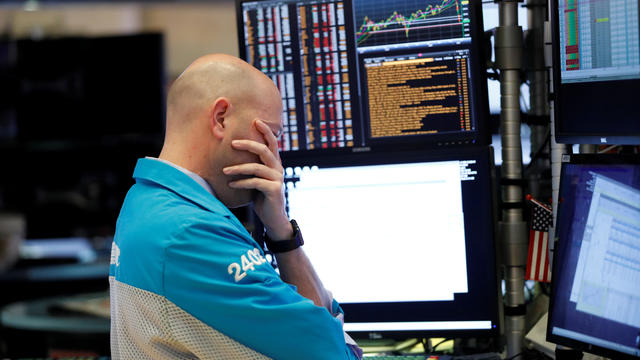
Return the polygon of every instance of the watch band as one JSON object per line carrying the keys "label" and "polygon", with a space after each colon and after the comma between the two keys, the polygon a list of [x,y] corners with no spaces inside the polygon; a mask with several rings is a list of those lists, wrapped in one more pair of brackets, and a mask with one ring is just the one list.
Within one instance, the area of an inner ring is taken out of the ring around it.
{"label": "watch band", "polygon": [[287,240],[273,241],[265,232],[264,239],[268,249],[273,253],[281,253],[291,251],[303,245],[304,241],[298,225],[295,220],[290,220],[293,230],[293,234],[291,239]]}

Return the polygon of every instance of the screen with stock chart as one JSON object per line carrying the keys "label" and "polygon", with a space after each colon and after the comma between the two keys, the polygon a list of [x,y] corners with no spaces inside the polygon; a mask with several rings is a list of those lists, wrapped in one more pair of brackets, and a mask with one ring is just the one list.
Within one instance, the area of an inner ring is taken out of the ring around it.
{"label": "screen with stock chart", "polygon": [[242,21],[240,32],[242,36],[241,56],[270,77],[279,88],[283,101],[283,114],[284,132],[279,144],[283,152],[292,151],[351,147],[362,140],[358,125],[359,118],[353,119],[359,113],[352,108],[358,108],[356,66],[355,60],[347,51],[353,44],[350,3],[345,6],[345,1],[326,0],[322,1],[262,1],[242,2],[239,7]]}
{"label": "screen with stock chart", "polygon": [[357,49],[361,67],[361,83],[363,116],[369,120],[364,130],[373,144],[383,142],[409,142],[414,139],[437,141],[437,144],[454,145],[473,143],[480,124],[482,90],[476,50],[472,41],[474,27],[472,2],[464,0],[394,1],[375,1],[355,0],[356,37]]}
{"label": "screen with stock chart", "polygon": [[359,51],[374,50],[378,47],[389,48],[417,47],[439,42],[449,42],[464,39],[470,40],[469,14],[468,1],[450,0],[420,1],[416,0],[406,1],[393,1],[377,0],[371,1],[355,0],[356,41]]}
{"label": "screen with stock chart", "polygon": [[254,1],[238,0],[238,23],[241,57],[268,75],[277,85],[282,95],[284,132],[279,144],[284,157],[302,152],[369,151],[403,147],[431,147],[481,144],[489,142],[481,124],[488,111],[485,82],[479,44],[472,39],[482,36],[480,1],[454,0],[399,1],[331,0],[276,0]]}

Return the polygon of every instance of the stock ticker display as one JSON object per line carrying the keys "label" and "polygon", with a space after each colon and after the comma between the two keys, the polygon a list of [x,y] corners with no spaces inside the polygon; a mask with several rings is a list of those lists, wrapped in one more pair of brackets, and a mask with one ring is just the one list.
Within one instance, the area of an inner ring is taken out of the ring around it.
{"label": "stock ticker display", "polygon": [[291,2],[275,1],[243,3],[243,12],[245,35],[245,48],[247,61],[267,74],[277,84],[283,99],[283,112],[284,132],[280,142],[281,151],[324,149],[354,146],[354,133],[352,111],[352,93],[349,73],[355,66],[347,56],[347,33],[344,1]]}
{"label": "stock ticker display", "polygon": [[401,143],[431,146],[474,143],[478,136],[478,115],[483,112],[475,107],[477,95],[474,85],[482,83],[472,40],[474,19],[477,14],[469,0],[384,1],[378,0],[285,0],[241,1],[239,5],[241,56],[272,79],[278,85],[283,101],[283,135],[280,141],[280,150],[285,152],[316,151],[351,148],[355,151],[369,151],[373,148],[392,148]]}
{"label": "stock ticker display", "polygon": [[364,62],[368,102],[368,113],[371,138],[394,137],[408,135],[432,134],[446,132],[471,131],[469,83],[469,50],[459,50],[450,52],[365,58]]}

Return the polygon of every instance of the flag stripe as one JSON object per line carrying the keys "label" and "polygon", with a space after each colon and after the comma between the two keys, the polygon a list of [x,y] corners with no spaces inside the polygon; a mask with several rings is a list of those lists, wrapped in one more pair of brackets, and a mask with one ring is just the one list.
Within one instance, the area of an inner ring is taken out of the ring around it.
{"label": "flag stripe", "polygon": [[546,264],[547,256],[546,252],[547,246],[546,248],[548,237],[548,232],[539,232],[541,238],[542,238],[540,242],[541,243],[539,256],[540,256],[540,260],[539,264],[538,275],[537,279],[540,281],[544,281],[544,271],[546,268]]}
{"label": "flag stripe", "polygon": [[536,260],[536,264],[535,271],[533,275],[533,277],[537,282],[539,278],[539,271],[541,266],[541,262],[542,244],[543,240],[540,232],[536,230],[537,245]]}
{"label": "flag stripe", "polygon": [[534,244],[532,260],[530,278],[531,279],[535,280],[538,267],[539,250],[539,246],[538,231],[534,232]]}
{"label": "flag stripe", "polygon": [[529,245],[528,253],[528,257],[526,273],[526,278],[531,280],[532,268],[533,249],[534,247],[534,232],[530,232]]}

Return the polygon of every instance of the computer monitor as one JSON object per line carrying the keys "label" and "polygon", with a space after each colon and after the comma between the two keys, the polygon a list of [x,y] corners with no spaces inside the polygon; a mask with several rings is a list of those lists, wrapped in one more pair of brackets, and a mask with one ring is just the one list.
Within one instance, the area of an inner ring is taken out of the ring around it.
{"label": "computer monitor", "polygon": [[390,144],[396,147],[419,142],[424,146],[457,146],[490,142],[485,123],[488,119],[487,81],[484,67],[482,9],[480,1],[436,0],[417,4],[401,0],[385,1],[371,1],[355,0],[357,51],[360,65],[363,117],[368,120],[365,129],[372,146]]}
{"label": "computer monitor", "polygon": [[551,298],[549,312],[547,339],[552,342],[616,359],[640,359],[640,159],[637,155],[628,157],[617,155],[565,155],[563,159],[556,227],[556,242],[553,262]]}
{"label": "computer monitor", "polygon": [[285,129],[281,142],[284,159],[318,153],[342,153],[454,146],[489,143],[490,139],[484,124],[488,116],[488,106],[482,44],[482,18],[480,1],[445,0],[412,5],[404,1],[378,1],[357,3],[354,10],[351,0],[237,0],[237,9],[240,56],[270,76],[279,87],[283,100],[283,117]]}
{"label": "computer monitor", "polygon": [[121,142],[123,135],[157,137],[162,135],[164,126],[164,84],[165,80],[163,34],[148,34],[90,37],[64,37],[35,40],[30,39],[8,40],[0,42],[0,76],[4,81],[0,83],[0,94],[8,94],[0,106],[8,110],[0,120],[0,138],[22,142],[79,141],[93,143],[118,137]]}
{"label": "computer monitor", "polygon": [[556,141],[560,143],[605,144],[640,144],[640,127],[637,122],[640,115],[637,92],[640,87],[640,48],[639,3],[635,0],[601,0],[595,1],[551,0],[551,6],[553,45],[553,71]]}
{"label": "computer monitor", "polygon": [[448,151],[388,153],[374,157],[353,153],[336,159],[326,157],[310,158],[285,168],[286,196],[289,216],[298,222],[305,240],[304,248],[324,284],[334,295],[345,311],[345,328],[354,338],[406,338],[412,336],[493,336],[498,334],[498,297],[492,210],[491,164],[492,155],[488,147],[460,149],[455,155]]}
{"label": "computer monitor", "polygon": [[276,0],[256,1],[238,0],[236,6],[241,57],[269,76],[279,88],[283,101],[283,113],[284,131],[279,144],[283,153],[321,149],[337,149],[363,146],[357,84],[357,67],[355,59],[351,0]]}

